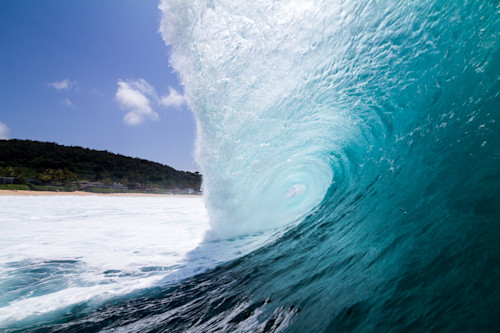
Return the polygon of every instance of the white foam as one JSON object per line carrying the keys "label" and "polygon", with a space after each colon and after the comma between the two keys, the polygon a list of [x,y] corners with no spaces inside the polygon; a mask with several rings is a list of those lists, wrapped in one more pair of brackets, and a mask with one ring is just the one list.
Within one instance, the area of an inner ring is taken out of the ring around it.
{"label": "white foam", "polygon": [[[69,196],[39,197],[5,196],[0,198],[0,249],[0,283],[4,286],[11,285],[28,278],[29,282],[19,285],[17,289],[0,290],[0,326],[91,300],[101,301],[154,285],[166,275],[171,274],[185,265],[186,256],[200,244],[208,227],[207,214],[201,197],[184,198],[178,197],[135,197]],[[38,275],[32,270],[49,269],[46,273]]]}

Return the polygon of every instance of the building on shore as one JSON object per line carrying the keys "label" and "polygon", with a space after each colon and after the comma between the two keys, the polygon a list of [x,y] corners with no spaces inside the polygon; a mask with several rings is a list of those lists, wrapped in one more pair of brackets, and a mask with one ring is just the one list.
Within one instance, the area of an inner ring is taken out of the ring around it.
{"label": "building on shore", "polygon": [[14,183],[14,178],[16,177],[0,177],[0,183],[1,185],[12,184]]}

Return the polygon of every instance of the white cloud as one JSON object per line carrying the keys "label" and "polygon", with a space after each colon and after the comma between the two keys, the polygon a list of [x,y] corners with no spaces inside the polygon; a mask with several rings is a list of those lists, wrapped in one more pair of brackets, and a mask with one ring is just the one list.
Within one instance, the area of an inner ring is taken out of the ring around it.
{"label": "white cloud", "polygon": [[124,117],[124,122],[129,125],[139,125],[147,118],[154,120],[158,120],[158,114],[151,108],[151,100],[156,103],[158,103],[158,97],[154,88],[143,79],[124,82],[126,81],[118,80],[118,88],[115,97],[121,108],[129,112]]}
{"label": "white cloud", "polygon": [[10,130],[4,123],[0,122],[0,139],[2,139],[4,140],[9,138]]}
{"label": "white cloud", "polygon": [[174,88],[170,87],[169,88],[169,95],[167,96],[163,96],[161,99],[161,104],[166,107],[173,106],[174,106],[178,109],[184,104],[186,103],[186,99],[185,99],[184,95],[179,94]]}
{"label": "white cloud", "polygon": [[145,119],[158,120],[159,116],[154,110],[154,107],[162,107],[166,108],[171,107],[179,108],[186,103],[185,97],[177,92],[174,88],[169,87],[169,95],[159,97],[154,87],[142,78],[137,80],[117,80],[118,88],[115,97],[121,108],[128,111],[123,120],[127,125],[139,125],[143,123]]}
{"label": "white cloud", "polygon": [[60,103],[65,106],[74,108],[76,106],[67,98],[66,98]]}
{"label": "white cloud", "polygon": [[49,85],[59,91],[64,90],[69,90],[74,86],[75,82],[73,82],[68,79],[65,79],[61,81],[50,82]]}

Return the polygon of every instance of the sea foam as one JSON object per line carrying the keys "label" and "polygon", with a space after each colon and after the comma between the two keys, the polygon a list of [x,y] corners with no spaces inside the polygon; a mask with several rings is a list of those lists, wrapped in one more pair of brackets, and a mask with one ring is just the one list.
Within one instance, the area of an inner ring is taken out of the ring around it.
{"label": "sea foam", "polygon": [[2,196],[0,200],[2,207],[0,229],[0,288],[2,292],[0,298],[0,327],[24,320],[41,320],[41,316],[62,313],[84,303],[96,306],[107,300],[157,285],[172,282],[186,276],[186,266],[196,273],[196,268],[186,263],[186,256],[201,243],[208,226],[205,208],[201,197],[182,198],[178,197],[118,197],[84,196]]}

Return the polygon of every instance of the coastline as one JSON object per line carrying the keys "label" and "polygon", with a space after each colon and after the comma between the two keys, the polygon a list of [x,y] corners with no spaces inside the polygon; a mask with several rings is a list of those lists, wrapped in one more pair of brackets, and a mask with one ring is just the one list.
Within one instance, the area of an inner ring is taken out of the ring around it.
{"label": "coastline", "polygon": [[70,192],[41,191],[21,190],[0,190],[0,196],[95,196],[128,197],[132,197],[136,196],[143,197],[183,197],[185,198],[190,197],[195,198],[202,197],[201,195],[179,194],[166,194],[144,193],[96,193],[80,191]]}

